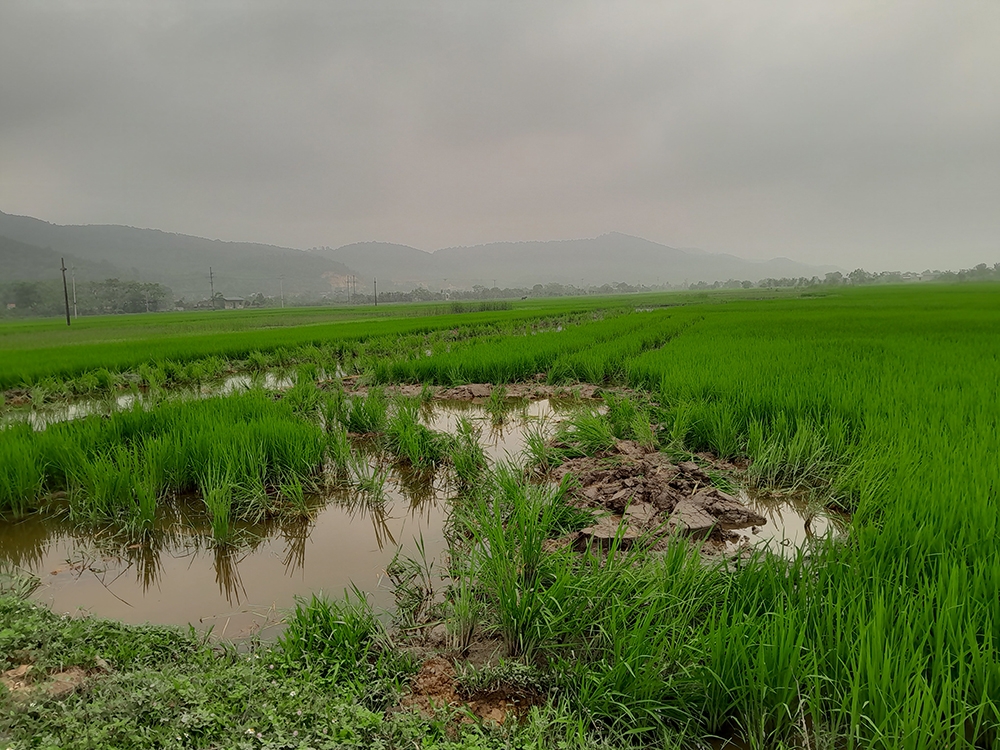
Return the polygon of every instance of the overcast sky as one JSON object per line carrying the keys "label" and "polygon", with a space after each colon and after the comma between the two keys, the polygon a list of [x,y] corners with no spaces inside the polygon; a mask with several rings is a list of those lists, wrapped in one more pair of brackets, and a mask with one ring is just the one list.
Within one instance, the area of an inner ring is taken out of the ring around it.
{"label": "overcast sky", "polygon": [[801,0],[616,2],[430,2],[71,2],[0,0],[0,210],[62,223],[117,223],[232,240],[251,240],[302,248],[370,240],[398,242],[426,249],[494,241],[576,238],[617,230],[674,246],[872,269],[950,267],[1000,261],[1000,2],[996,0]]}

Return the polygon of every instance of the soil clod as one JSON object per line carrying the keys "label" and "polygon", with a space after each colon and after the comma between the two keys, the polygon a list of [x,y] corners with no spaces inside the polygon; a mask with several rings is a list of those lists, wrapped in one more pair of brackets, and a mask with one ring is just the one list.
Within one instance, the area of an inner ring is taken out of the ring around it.
{"label": "soil clod", "polygon": [[569,473],[578,481],[570,493],[571,500],[581,508],[603,512],[595,524],[549,545],[551,550],[571,545],[578,549],[586,549],[589,544],[607,550],[618,540],[619,547],[625,548],[644,538],[651,546],[675,533],[694,539],[728,539],[731,529],[764,525],[766,519],[713,484],[710,474],[695,461],[674,462],[666,454],[649,449],[633,441],[622,440],[601,454],[567,460],[553,472],[553,479],[560,480]]}

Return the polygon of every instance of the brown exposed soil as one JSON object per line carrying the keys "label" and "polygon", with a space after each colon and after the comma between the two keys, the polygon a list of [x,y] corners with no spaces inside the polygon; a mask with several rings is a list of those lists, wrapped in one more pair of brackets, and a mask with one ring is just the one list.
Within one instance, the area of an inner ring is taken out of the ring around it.
{"label": "brown exposed soil", "polygon": [[[509,384],[504,386],[507,398],[518,399],[573,398],[596,399],[601,388],[591,384],[578,384],[562,386],[549,385],[539,381],[536,376],[535,381]],[[432,385],[429,389],[435,399],[478,402],[489,399],[496,385],[481,384],[466,384],[448,388]],[[384,389],[387,394],[417,397],[424,393],[424,386],[417,384],[386,385]],[[367,393],[368,387],[360,383],[358,376],[347,376],[341,381],[345,390],[349,393],[360,395]]]}
{"label": "brown exposed soil", "polygon": [[627,547],[641,540],[655,549],[664,546],[670,536],[679,535],[709,542],[706,546],[710,551],[720,543],[738,541],[740,536],[732,530],[763,525],[767,520],[729,494],[713,485],[711,477],[694,461],[673,462],[666,454],[647,449],[632,441],[619,441],[613,449],[595,456],[570,459],[552,471],[554,480],[561,480],[569,473],[576,481],[569,495],[577,506],[595,512],[599,519],[594,525],[548,543],[551,550],[568,546],[582,550],[590,547],[609,548],[617,539],[620,546]]}
{"label": "brown exposed soil", "polygon": [[411,693],[403,697],[399,704],[402,709],[413,709],[428,717],[442,709],[456,710],[459,721],[490,721],[499,724],[522,717],[531,706],[540,704],[545,699],[542,695],[522,687],[502,685],[487,692],[479,692],[462,696],[454,665],[443,656],[435,656],[426,660],[412,682]]}
{"label": "brown exposed soil", "polygon": [[80,690],[88,682],[88,672],[76,666],[46,675],[39,681],[34,680],[34,667],[30,664],[23,664],[0,674],[0,681],[13,697],[20,699],[29,699],[40,695],[51,699],[60,700]]}

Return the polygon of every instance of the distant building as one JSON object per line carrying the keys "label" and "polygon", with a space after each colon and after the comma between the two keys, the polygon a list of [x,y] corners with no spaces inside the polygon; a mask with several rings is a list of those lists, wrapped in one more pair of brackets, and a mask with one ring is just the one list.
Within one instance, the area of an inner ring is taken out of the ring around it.
{"label": "distant building", "polygon": [[6,304],[6,308],[9,310],[14,309],[16,309],[16,303],[11,302]]}
{"label": "distant building", "polygon": [[246,303],[244,298],[223,298],[222,300],[224,304],[224,309],[242,309],[245,307]]}

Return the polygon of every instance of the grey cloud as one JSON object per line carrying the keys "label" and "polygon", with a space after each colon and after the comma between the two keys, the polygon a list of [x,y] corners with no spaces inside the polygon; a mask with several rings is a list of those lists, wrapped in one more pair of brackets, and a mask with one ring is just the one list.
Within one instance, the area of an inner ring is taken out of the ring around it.
{"label": "grey cloud", "polygon": [[987,2],[694,3],[297,2],[236,4],[8,3],[0,8],[0,209],[63,223],[124,223],[211,236],[305,247],[375,239],[403,242],[425,248],[506,240],[577,237],[619,230],[669,244],[872,268],[944,266],[998,259],[1000,176],[1000,6]]}

